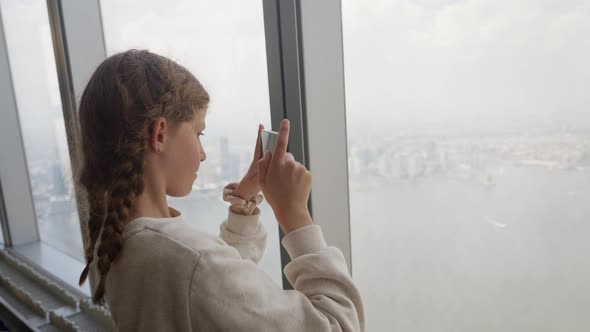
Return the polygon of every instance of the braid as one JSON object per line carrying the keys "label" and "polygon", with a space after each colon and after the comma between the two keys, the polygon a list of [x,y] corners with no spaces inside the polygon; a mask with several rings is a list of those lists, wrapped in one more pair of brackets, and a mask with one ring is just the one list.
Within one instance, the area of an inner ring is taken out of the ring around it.
{"label": "braid", "polygon": [[80,276],[79,285],[83,284],[87,278],[91,264],[94,258],[94,252],[96,243],[105,218],[106,208],[106,193],[104,190],[94,189],[89,191],[88,198],[90,205],[88,224],[89,240],[88,245],[85,252],[85,256],[87,264]]}
{"label": "braid", "polygon": [[102,62],[92,75],[80,99],[79,113],[82,154],[82,167],[78,181],[88,194],[89,212],[86,228],[89,240],[86,246],[85,257],[87,264],[80,276],[80,285],[86,280],[92,263],[97,265],[100,277],[93,299],[94,304],[104,300],[106,278],[112,264],[120,254],[123,247],[122,231],[129,218],[132,205],[143,191],[144,153],[148,146],[153,122],[162,117],[171,122],[171,128],[180,122],[193,120],[197,110],[205,110],[209,102],[209,95],[198,80],[184,67],[169,59],[145,50],[131,50],[110,56]]}
{"label": "braid", "polygon": [[119,156],[124,156],[124,160],[119,163],[113,174],[116,179],[110,187],[108,193],[109,198],[106,217],[101,237],[100,244],[97,251],[98,261],[98,268],[100,275],[100,280],[95,292],[93,299],[94,303],[101,303],[104,298],[106,277],[110,269],[112,263],[118,257],[123,246],[122,232],[124,225],[128,218],[131,207],[134,200],[143,190],[143,182],[142,178],[143,170],[143,148],[136,148],[134,144],[129,144],[122,149],[119,147]]}

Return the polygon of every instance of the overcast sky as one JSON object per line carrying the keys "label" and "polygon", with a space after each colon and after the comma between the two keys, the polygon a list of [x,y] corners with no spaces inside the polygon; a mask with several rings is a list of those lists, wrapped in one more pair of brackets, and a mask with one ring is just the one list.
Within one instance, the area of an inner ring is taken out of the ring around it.
{"label": "overcast sky", "polygon": [[381,0],[361,1],[343,0],[344,50],[349,117],[363,117],[366,113],[375,114],[376,118],[398,122],[422,122],[431,119],[450,124],[467,120],[483,123],[493,118],[534,117],[550,120],[558,116],[584,121],[587,125],[590,118],[590,96],[588,88],[590,84],[590,1],[558,0],[479,0],[467,1],[429,0],[401,1]]}
{"label": "overcast sky", "polygon": [[[390,125],[441,123],[450,127],[464,123],[484,126],[490,123],[509,124],[520,118],[530,122],[563,119],[590,127],[590,64],[590,1],[566,0],[342,0],[347,109],[349,127],[371,123]],[[212,96],[211,112],[208,121],[211,128],[226,128],[243,132],[255,132],[258,121],[270,125],[262,1],[226,0],[209,1],[103,0],[101,6],[108,54],[133,47],[146,48],[170,57],[187,66],[204,84]],[[52,61],[45,5],[43,0],[1,0],[9,45],[20,45],[12,59],[21,59],[20,63],[34,63],[15,70],[22,81],[28,82],[43,71],[49,79],[41,83],[53,88],[52,103],[59,99],[53,65],[36,64],[31,48],[43,48],[47,64]],[[20,37],[10,36],[19,30]]]}
{"label": "overcast sky", "polygon": [[[398,124],[438,122],[447,125],[477,122],[483,124],[493,121],[510,123],[516,118],[539,120],[569,119],[587,123],[590,118],[590,94],[586,92],[590,82],[590,37],[590,1],[560,0],[475,0],[471,1],[429,0],[402,1],[388,0],[343,0],[344,51],[348,116],[351,124],[369,122]],[[129,7],[120,8],[121,1],[103,0],[102,4],[108,50],[124,49],[133,45],[148,45],[153,49],[173,56],[189,66],[210,89],[219,112],[231,112],[238,126],[253,118],[267,118],[268,101],[263,19],[261,1],[181,1],[164,4],[160,1],[126,1]]]}

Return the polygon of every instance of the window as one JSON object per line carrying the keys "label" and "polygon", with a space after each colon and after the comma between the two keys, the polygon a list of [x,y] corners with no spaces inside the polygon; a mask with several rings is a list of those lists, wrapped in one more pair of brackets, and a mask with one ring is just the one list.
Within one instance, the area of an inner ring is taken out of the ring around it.
{"label": "window", "polygon": [[346,85],[353,273],[364,297],[369,330],[432,331],[529,331],[586,330],[590,303],[588,245],[590,205],[590,95],[587,88],[590,84],[590,44],[588,40],[590,4],[578,1],[464,1],[460,0],[366,1],[343,0],[342,5]]}
{"label": "window", "polygon": [[62,109],[46,2],[41,0],[11,1],[0,1],[6,41],[19,117],[23,138],[40,239],[44,243],[82,262],[84,261],[82,240],[70,165],[70,160]]}
{"label": "window", "polygon": [[[240,181],[252,160],[255,145],[258,123],[264,124],[265,128],[270,129],[270,114],[262,3],[233,0],[202,2],[178,1],[152,3],[148,5],[139,0],[125,1],[102,0],[101,5],[106,46],[108,55],[132,48],[147,49],[177,61],[188,68],[201,82],[210,94],[211,102],[206,120],[207,124],[206,135],[201,139],[208,157],[199,170],[199,177],[190,195],[183,198],[168,197],[169,204],[183,213],[185,220],[202,230],[215,234],[219,234],[219,225],[227,216],[228,204],[222,200],[222,189],[227,183]],[[268,233],[268,244],[260,265],[278,284],[282,284],[278,229],[278,225],[268,203],[261,204],[261,220]]]}

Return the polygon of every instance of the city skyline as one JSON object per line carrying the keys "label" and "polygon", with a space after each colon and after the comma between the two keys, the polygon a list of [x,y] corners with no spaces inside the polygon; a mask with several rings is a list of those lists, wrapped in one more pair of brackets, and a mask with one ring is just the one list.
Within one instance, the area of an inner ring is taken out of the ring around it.
{"label": "city skyline", "polygon": [[[590,185],[590,96],[587,92],[590,74],[586,59],[590,57],[590,2],[578,0],[527,0],[517,1],[473,0],[384,0],[362,1],[342,0],[342,23],[348,158],[349,212],[350,239],[353,275],[364,299],[369,329],[474,331],[487,327],[495,331],[581,330],[589,324],[584,310],[590,306],[584,286],[590,275],[590,266],[586,263]],[[181,205],[186,221],[203,231],[216,232],[229,211],[221,198],[223,185],[244,175],[252,157],[259,122],[271,129],[262,2],[231,0],[213,2],[137,0],[127,1],[101,0],[100,7],[107,55],[131,48],[145,48],[178,61],[199,78],[211,96],[205,137],[201,138],[207,155],[191,194],[182,199],[168,197],[171,206]],[[0,1],[15,95],[41,240],[82,262],[84,256],[71,176],[58,83],[45,0]],[[261,220],[270,232],[261,267],[280,283],[281,273],[278,227],[269,206],[263,202]],[[375,264],[388,267],[376,272]]]}

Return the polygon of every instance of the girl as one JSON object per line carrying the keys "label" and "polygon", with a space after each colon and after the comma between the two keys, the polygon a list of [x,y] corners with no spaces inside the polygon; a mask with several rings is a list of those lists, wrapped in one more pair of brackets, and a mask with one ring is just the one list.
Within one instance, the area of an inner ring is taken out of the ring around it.
{"label": "girl", "polygon": [[[239,184],[230,184],[224,189],[225,199],[233,203],[228,210],[228,217],[220,226],[220,237],[200,232],[183,222],[181,213],[167,205],[166,195],[181,197],[189,194],[201,163],[207,158],[199,137],[204,129],[209,96],[198,80],[185,68],[169,59],[146,51],[132,50],[108,57],[94,72],[82,95],[79,111],[83,156],[79,182],[88,194],[89,210],[88,222],[89,244],[85,252],[87,264],[80,278],[80,285],[86,280],[91,262],[97,265],[100,277],[93,299],[96,304],[102,302],[105,295],[117,328],[122,331],[364,331],[364,314],[361,298],[348,272],[345,260],[340,250],[326,245],[320,226],[313,224],[307,206],[312,180],[312,175],[287,152],[289,120],[282,120],[276,150],[261,157],[260,144],[256,144],[255,157],[246,175]],[[255,206],[262,200],[262,190],[285,234],[282,243],[292,259],[283,271],[296,290],[283,290],[257,266],[266,244],[266,232],[259,221],[260,209]],[[256,141],[260,142],[260,125]]]}

